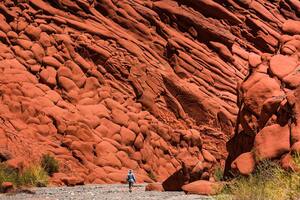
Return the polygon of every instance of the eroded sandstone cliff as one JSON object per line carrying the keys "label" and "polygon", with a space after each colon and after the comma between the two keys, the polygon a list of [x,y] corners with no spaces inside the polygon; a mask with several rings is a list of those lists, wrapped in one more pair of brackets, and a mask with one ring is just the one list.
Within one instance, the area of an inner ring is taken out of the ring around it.
{"label": "eroded sandstone cliff", "polygon": [[[241,173],[246,175],[252,172],[256,163],[266,159],[281,159],[281,163],[284,168],[295,170],[293,164],[291,154],[300,152],[299,145],[300,136],[299,127],[299,92],[300,78],[299,74],[300,36],[296,35],[300,29],[300,21],[295,21],[292,23],[288,21],[282,26],[285,31],[292,35],[282,35],[279,50],[276,54],[265,54],[260,58],[260,62],[253,66],[250,66],[250,72],[247,78],[244,80],[239,89],[240,98],[239,105],[239,112],[238,116],[235,136],[228,143],[230,154],[227,161],[227,171],[231,168],[236,169]],[[290,23],[292,27],[284,28]]]}
{"label": "eroded sandstone cliff", "polygon": [[[290,129],[284,126],[291,117],[287,117],[288,102],[293,100],[297,106],[297,92],[287,101],[287,90],[293,91],[298,85],[297,71],[300,37],[291,35],[300,34],[299,19],[300,5],[297,0],[264,1],[260,0],[166,0],[157,1],[142,0],[8,0],[0,2],[0,120],[0,152],[2,160],[14,164],[19,164],[38,159],[43,153],[52,153],[60,162],[60,173],[54,174],[53,183],[111,183],[123,181],[128,168],[134,169],[139,181],[164,180],[182,168],[189,174],[184,183],[199,179],[212,179],[214,169],[219,166],[224,167],[227,154],[226,143],[235,133],[235,137],[228,144],[229,154],[227,168],[240,154],[251,150],[255,134],[260,130],[267,133],[258,138],[255,146],[265,146],[267,134],[274,135],[274,142],[290,136]],[[290,143],[281,143],[280,153],[290,150]],[[262,149],[260,156],[269,156]],[[280,124],[269,128],[268,124]],[[271,133],[274,128],[279,135]],[[240,137],[241,132],[245,132],[244,136]]]}

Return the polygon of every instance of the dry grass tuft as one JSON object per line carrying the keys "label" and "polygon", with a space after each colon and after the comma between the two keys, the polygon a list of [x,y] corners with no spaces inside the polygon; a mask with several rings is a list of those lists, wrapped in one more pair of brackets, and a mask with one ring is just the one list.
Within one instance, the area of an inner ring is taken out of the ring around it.
{"label": "dry grass tuft", "polygon": [[[247,177],[238,177],[225,187],[220,195],[216,197],[216,199],[223,200],[288,200],[295,200],[300,198],[300,172],[292,172],[286,171],[279,166],[276,162],[267,160],[261,162],[257,167],[254,173]],[[300,156],[295,154],[294,159],[295,163],[300,167]]]}

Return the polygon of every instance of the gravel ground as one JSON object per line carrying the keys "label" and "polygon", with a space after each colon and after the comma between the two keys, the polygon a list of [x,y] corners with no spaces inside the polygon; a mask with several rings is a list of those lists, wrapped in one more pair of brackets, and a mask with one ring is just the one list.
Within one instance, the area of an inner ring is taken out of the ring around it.
{"label": "gravel ground", "polygon": [[0,195],[0,199],[15,200],[161,200],[159,199],[168,200],[212,200],[214,198],[197,195],[186,195],[182,192],[163,192],[145,191],[145,185],[136,185],[134,188],[132,193],[129,193],[128,190],[127,185],[90,185],[70,187],[56,187],[36,188],[32,190],[35,191],[35,194],[29,194],[21,193],[12,195],[2,194]]}

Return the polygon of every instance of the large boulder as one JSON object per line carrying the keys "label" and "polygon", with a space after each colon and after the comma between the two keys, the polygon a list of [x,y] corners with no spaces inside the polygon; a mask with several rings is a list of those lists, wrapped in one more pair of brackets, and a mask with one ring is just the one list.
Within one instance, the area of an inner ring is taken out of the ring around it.
{"label": "large boulder", "polygon": [[[296,20],[289,19],[285,21],[282,26],[282,30],[287,33],[294,34],[300,34],[300,29],[299,31],[300,23],[300,22]],[[299,4],[298,5],[299,7]]]}
{"label": "large boulder", "polygon": [[239,93],[238,97],[239,113],[234,138],[244,138],[240,141],[232,139],[228,144],[229,155],[226,165],[226,174],[229,174],[230,170],[234,169],[245,175],[249,174],[253,169],[253,165],[265,159],[272,159],[280,160],[282,167],[289,170],[295,170],[292,157],[293,154],[300,152],[300,134],[299,121],[300,117],[299,100],[300,95],[299,66],[300,39],[298,35],[292,35],[298,32],[296,27],[300,24],[296,20],[286,19],[281,27],[283,31],[290,35],[280,35],[280,52],[274,54],[260,53],[262,63],[255,68],[251,68],[248,76],[241,84],[238,88]]}
{"label": "large boulder", "polygon": [[156,191],[163,192],[164,190],[164,189],[161,183],[150,183],[145,187],[145,191]]}
{"label": "large boulder", "polygon": [[213,195],[217,194],[221,191],[222,187],[222,186],[220,183],[207,181],[203,180],[199,180],[182,186],[182,189],[185,193],[190,194],[208,195]]}
{"label": "large boulder", "polygon": [[292,57],[281,55],[280,54],[272,57],[270,61],[270,68],[273,74],[279,78],[281,79],[293,71],[297,66],[297,59]]}
{"label": "large boulder", "polygon": [[263,106],[265,101],[273,97],[279,97],[284,96],[284,92],[282,91],[281,90],[279,82],[275,79],[271,78],[267,75],[263,73],[255,73],[244,82],[243,83],[241,88],[242,90],[244,106],[246,108],[257,116],[260,116],[261,112]]}
{"label": "large boulder", "polygon": [[231,167],[233,169],[238,170],[239,173],[243,175],[248,175],[252,173],[255,167],[255,161],[254,156],[252,152],[248,152],[240,155],[232,162]]}
{"label": "large boulder", "polygon": [[189,178],[186,171],[185,170],[181,168],[181,169],[177,171],[166,179],[162,184],[163,187],[165,191],[180,191],[183,185],[187,184],[189,180]]}
{"label": "large boulder", "polygon": [[65,185],[70,186],[82,185],[84,184],[84,180],[81,178],[79,178],[75,176],[70,176],[68,177],[63,177],[61,180]]}
{"label": "large boulder", "polygon": [[256,135],[254,143],[254,153],[256,160],[269,159],[277,158],[281,156],[284,153],[288,152],[290,149],[290,130],[288,125],[284,126],[283,127],[277,124],[275,124],[264,128]]}

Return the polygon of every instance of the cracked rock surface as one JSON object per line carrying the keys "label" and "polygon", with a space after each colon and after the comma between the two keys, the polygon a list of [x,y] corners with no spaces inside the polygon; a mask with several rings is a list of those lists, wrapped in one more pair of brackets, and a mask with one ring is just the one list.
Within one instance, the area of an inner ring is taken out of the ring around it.
{"label": "cracked rock surface", "polygon": [[[299,75],[299,71],[300,39],[299,35],[283,35],[281,39],[280,51],[275,55],[267,55],[260,64],[250,69],[250,73],[240,86],[239,91],[240,98],[239,107],[238,121],[235,135],[229,143],[231,152],[227,160],[227,164],[231,163],[231,167],[243,174],[248,174],[252,172],[256,163],[262,160],[269,159],[280,159],[283,167],[289,169],[293,170],[295,166],[290,158],[292,154],[300,152],[299,146],[300,142],[299,119]],[[228,169],[231,168],[227,165]]]}
{"label": "cracked rock surface", "polygon": [[[219,166],[224,167],[227,155],[226,169],[244,167],[244,162],[253,164],[254,158],[274,158],[299,148],[298,112],[299,84],[298,72],[300,43],[299,36],[299,2],[291,0],[265,1],[261,0],[205,0],[201,1],[183,0],[73,0],[5,0],[0,3],[0,159],[19,168],[41,158],[44,153],[51,153],[60,162],[60,172],[55,174],[50,181],[57,185],[74,185],[88,183],[119,183],[124,181],[128,169],[134,169],[139,182],[163,181],[172,175],[184,174],[184,184],[200,179],[213,181],[214,170]],[[233,162],[240,154],[252,152],[247,155]],[[249,167],[239,171],[250,172]],[[170,184],[178,180],[170,178]]]}

